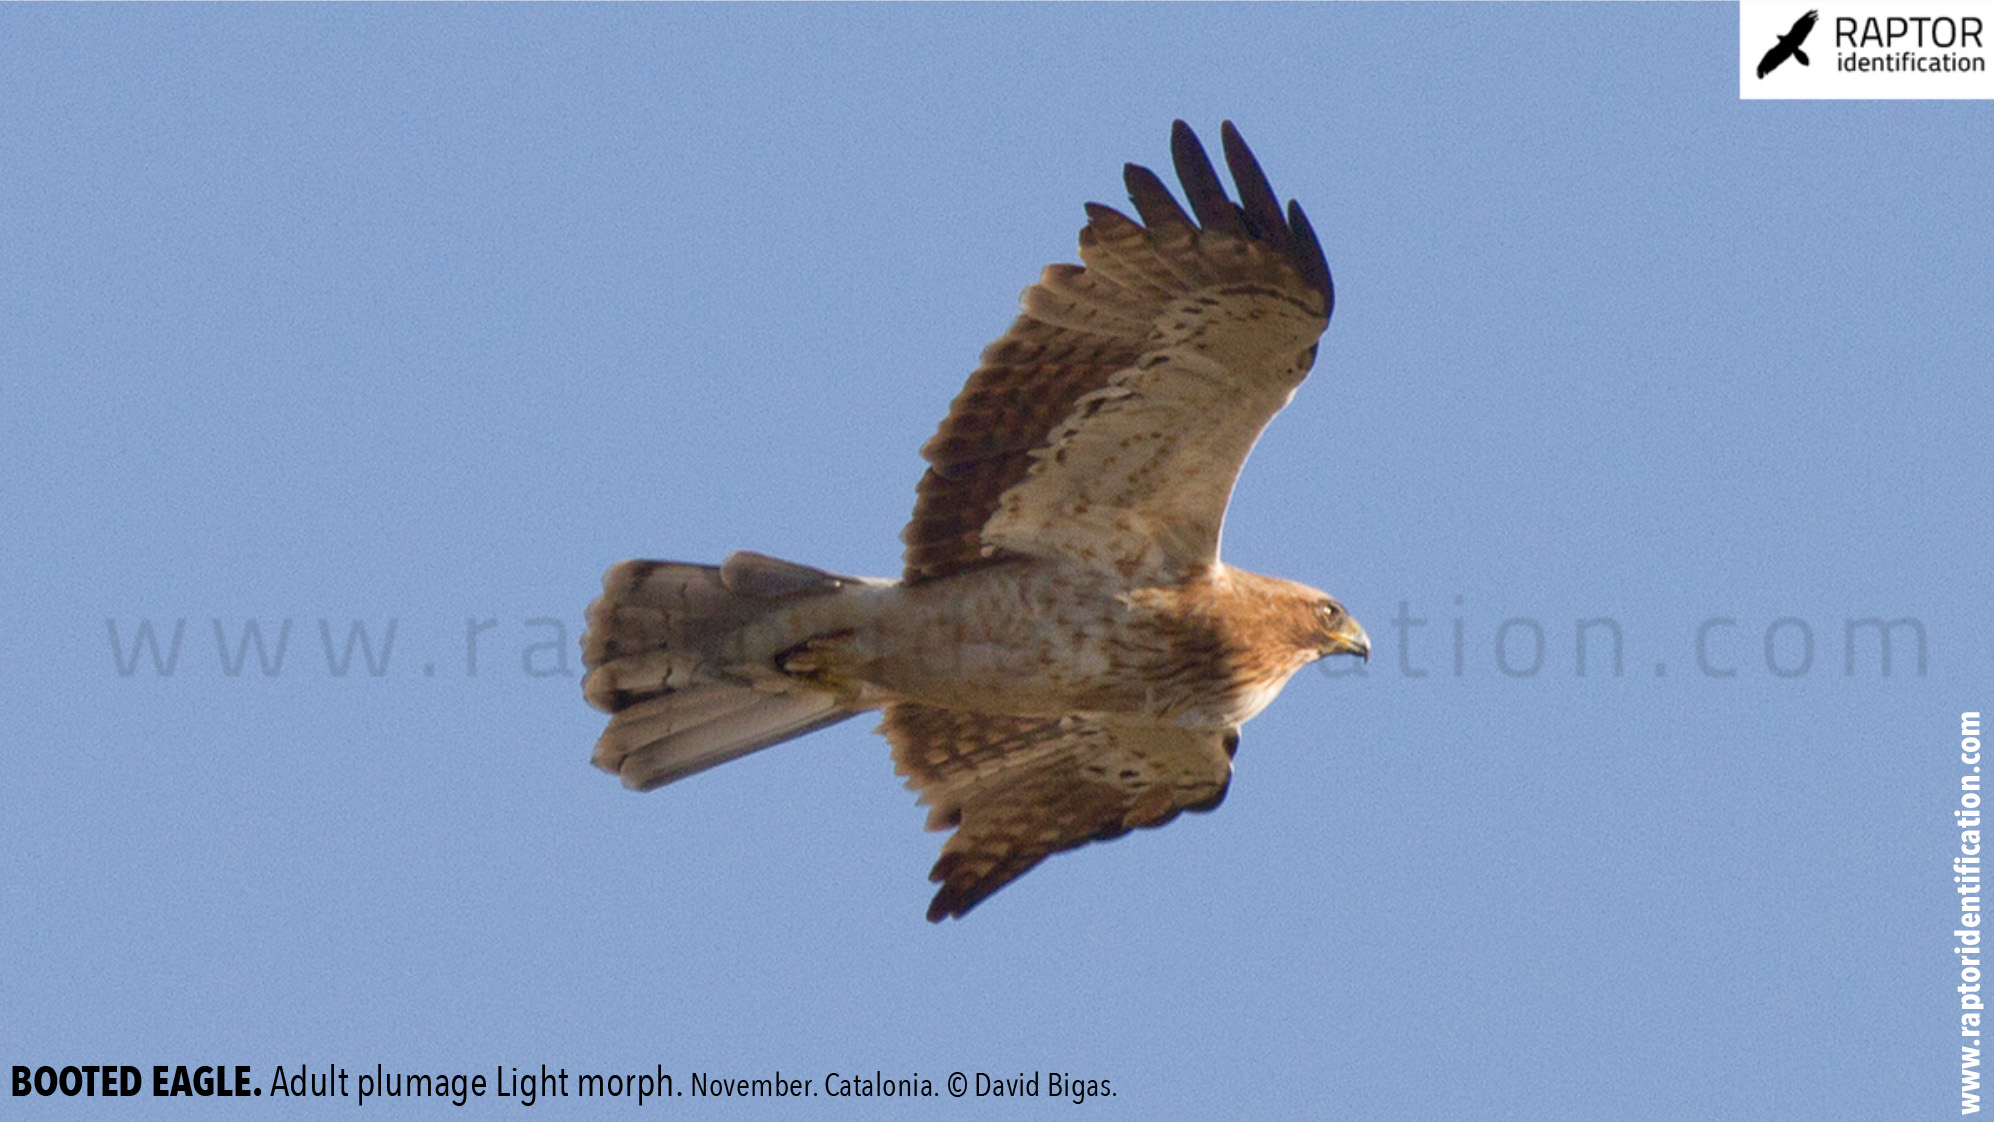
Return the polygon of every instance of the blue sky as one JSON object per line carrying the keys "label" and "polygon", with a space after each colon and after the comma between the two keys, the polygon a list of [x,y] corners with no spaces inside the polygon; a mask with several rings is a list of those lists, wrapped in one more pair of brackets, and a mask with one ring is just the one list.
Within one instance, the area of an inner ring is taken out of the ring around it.
{"label": "blue sky", "polygon": [[[1994,117],[1985,103],[1739,102],[1733,7],[12,7],[0,12],[0,567],[6,812],[0,814],[0,1059],[9,1064],[247,1064],[480,1073],[506,1068],[772,1075],[1060,1072],[1112,1081],[1094,1116],[1452,1118],[1923,1117],[1958,1107],[1951,880],[1959,711],[1994,707],[1991,593]],[[1249,461],[1226,527],[1227,560],[1332,590],[1378,646],[1362,676],[1303,673],[1246,732],[1223,810],[1053,859],[958,924],[921,921],[937,847],[867,720],[852,722],[642,797],[587,764],[602,718],[580,702],[576,638],[603,568],[631,555],[711,561],[744,547],[852,573],[895,574],[923,440],[1043,263],[1073,259],[1084,200],[1120,203],[1123,160],[1164,168],[1170,120],[1238,122],[1282,196],[1300,198],[1327,246],[1340,298],[1314,374]],[[1018,1118],[1071,1106],[974,1097],[893,1104],[907,1113]],[[237,661],[245,621],[290,639],[275,674]],[[132,655],[141,622],[166,642],[186,622],[171,675]],[[146,1100],[40,1104],[57,1117],[164,1113]],[[1848,620],[1915,619],[1882,673],[1875,635]],[[684,1097],[671,1111],[756,1117],[762,1106]],[[820,1097],[780,1108],[800,1118],[871,1112]],[[264,1099],[252,1111],[287,1118],[350,1106]],[[360,619],[380,674],[343,647]]]}

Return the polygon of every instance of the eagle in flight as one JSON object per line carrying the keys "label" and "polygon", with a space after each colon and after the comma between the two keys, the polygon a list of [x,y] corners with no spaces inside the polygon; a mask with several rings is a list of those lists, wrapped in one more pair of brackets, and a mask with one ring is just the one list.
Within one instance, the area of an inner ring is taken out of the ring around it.
{"label": "eagle in flight", "polygon": [[1220,134],[1239,202],[1230,199],[1195,133],[1176,121],[1171,150],[1190,214],[1151,170],[1127,164],[1124,179],[1140,222],[1095,203],[1079,236],[1081,265],[1052,264],[1022,296],[1022,315],[990,347],[927,445],[899,580],[846,577],[742,551],[717,566],[636,560],[609,568],[583,638],[586,700],[612,715],[592,759],[632,789],[648,790],[869,710],[880,710],[897,769],[928,809],[928,829],[954,829],[932,871],[931,921],[960,916],[1051,854],[1218,806],[1227,791],[1241,724],[1265,708],[1298,669],[1329,654],[1369,655],[1369,637],[1334,598],[1304,585],[1231,568],[1219,561],[1221,523],[1236,477],[1259,434],[1308,374],[1334,303],[1325,254],[1298,204],[1283,210],[1255,158],[1229,121]]}
{"label": "eagle in flight", "polygon": [[1819,19],[1818,10],[1808,10],[1792,26],[1762,57],[1756,69],[1757,78],[1762,79],[1790,57],[1796,59],[1802,66],[1809,65],[1809,57],[1800,49]]}

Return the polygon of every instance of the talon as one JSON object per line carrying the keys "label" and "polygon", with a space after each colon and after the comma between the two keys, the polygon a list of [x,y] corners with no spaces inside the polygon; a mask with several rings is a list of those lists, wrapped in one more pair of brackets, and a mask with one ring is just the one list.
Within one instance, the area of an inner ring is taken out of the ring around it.
{"label": "talon", "polygon": [[813,637],[780,652],[775,657],[774,662],[778,671],[791,678],[827,683],[830,672],[838,661],[841,651],[850,641],[854,632],[844,630]]}

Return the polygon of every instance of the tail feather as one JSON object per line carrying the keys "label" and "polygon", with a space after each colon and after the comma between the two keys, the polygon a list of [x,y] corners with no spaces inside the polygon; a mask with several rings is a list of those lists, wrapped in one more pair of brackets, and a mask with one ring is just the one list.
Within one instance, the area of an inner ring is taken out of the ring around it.
{"label": "tail feather", "polygon": [[582,686],[588,702],[614,715],[593,752],[596,765],[620,776],[625,786],[645,791],[855,715],[836,692],[786,676],[773,665],[729,666],[721,654],[727,640],[746,626],[801,598],[835,594],[850,581],[821,571],[746,552],[733,554],[720,566],[644,561],[623,562],[605,573],[603,596],[590,606],[582,656],[589,671]]}
{"label": "tail feather", "polygon": [[729,683],[706,681],[683,690],[646,699],[615,714],[594,752],[593,763],[620,776],[626,788],[649,790],[853,716],[855,711],[840,706],[835,695],[822,691],[773,694]]}

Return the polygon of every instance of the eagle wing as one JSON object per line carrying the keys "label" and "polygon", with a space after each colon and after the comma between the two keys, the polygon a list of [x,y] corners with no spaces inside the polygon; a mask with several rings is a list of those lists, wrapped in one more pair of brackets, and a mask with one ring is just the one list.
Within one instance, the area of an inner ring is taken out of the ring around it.
{"label": "eagle wing", "polygon": [[1762,79],[1789,57],[1793,50],[1787,38],[1782,38],[1763,55],[1756,69],[1757,76]]}
{"label": "eagle wing", "polygon": [[887,706],[882,731],[892,744],[896,767],[929,808],[928,829],[955,828],[929,878],[940,886],[927,911],[929,921],[960,916],[1051,854],[1122,835],[1133,828],[1162,826],[1184,810],[1207,811],[1221,803],[1229,782],[1238,729],[1184,729],[1176,726],[1111,722],[1090,715],[1026,718],[899,703]]}
{"label": "eagle wing", "polygon": [[1222,517],[1238,472],[1261,431],[1305,377],[1333,306],[1333,286],[1321,246],[1300,207],[1290,201],[1285,216],[1259,165],[1229,121],[1222,126],[1223,149],[1241,202],[1229,199],[1194,132],[1180,120],[1173,127],[1173,160],[1196,221],[1149,169],[1128,164],[1124,178],[1142,224],[1096,203],[1080,236],[1082,266],[1052,265],[1022,297],[1023,314],[990,346],[922,455],[929,461],[904,538],[907,582],[933,580],[1009,554],[1064,556],[1130,579],[1174,580],[1217,560]]}

